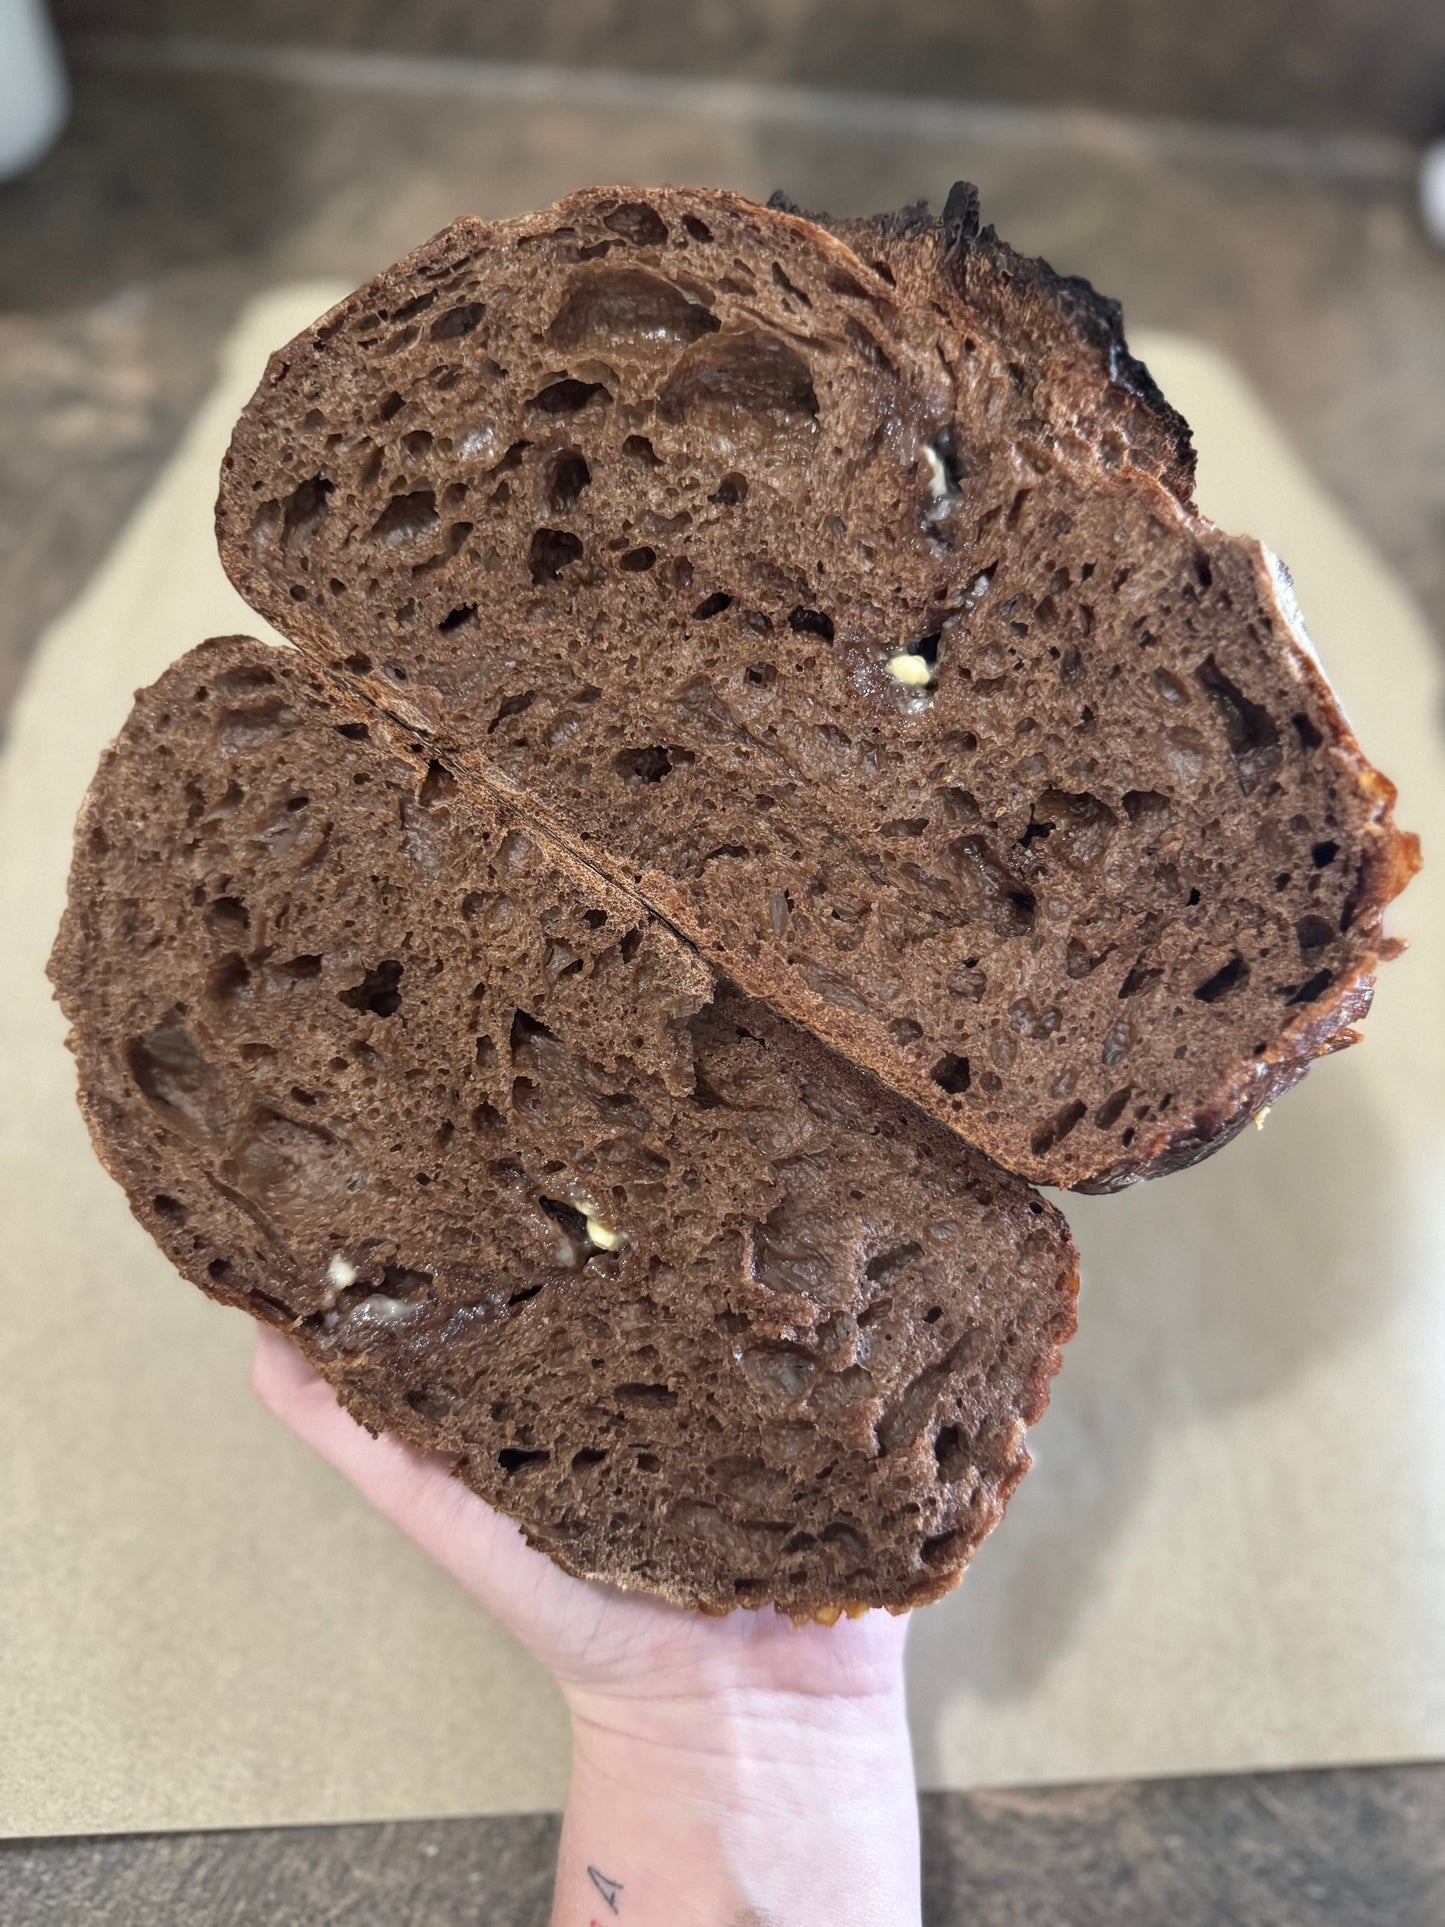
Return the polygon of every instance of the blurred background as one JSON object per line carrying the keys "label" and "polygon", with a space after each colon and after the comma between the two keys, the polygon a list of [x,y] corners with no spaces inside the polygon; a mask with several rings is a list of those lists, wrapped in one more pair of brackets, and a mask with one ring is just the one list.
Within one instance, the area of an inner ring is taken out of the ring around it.
{"label": "blurred background", "polygon": [[[96,565],[212,379],[218,344],[250,291],[293,277],[364,278],[460,212],[510,215],[589,181],[708,181],[850,213],[943,197],[955,176],[972,177],[1005,238],[1122,298],[1130,324],[1187,330],[1227,352],[1251,379],[1312,467],[1395,566],[1445,634],[1445,252],[1429,240],[1419,207],[1422,153],[1445,126],[1445,5],[1425,0],[994,0],[313,0],[55,0],[53,16],[70,98],[53,89],[54,142],[0,186],[0,666],[0,716],[37,635]],[[16,115],[21,66],[5,43],[44,29],[42,0],[0,0],[0,114]],[[43,123],[43,61],[22,88]]]}

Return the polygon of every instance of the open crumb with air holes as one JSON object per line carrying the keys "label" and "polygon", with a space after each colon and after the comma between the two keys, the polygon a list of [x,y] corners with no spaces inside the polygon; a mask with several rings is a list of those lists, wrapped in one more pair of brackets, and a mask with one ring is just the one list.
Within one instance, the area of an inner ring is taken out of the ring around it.
{"label": "open crumb with air holes", "polygon": [[511,223],[461,220],[354,295],[275,356],[227,455],[217,521],[224,562],[244,596],[292,639],[511,796],[528,817],[663,913],[718,966],[1012,1170],[1069,1187],[1107,1189],[1206,1155],[1353,1032],[1385,955],[1380,915],[1418,860],[1309,653],[1282,571],[1255,542],[1223,535],[1192,507],[1189,432],[1125,345],[1116,305],[980,232],[976,194],[960,186],[944,211],[833,223],[715,191],[594,189]]}
{"label": "open crumb with air holes", "polygon": [[639,902],[539,840],[532,828],[421,738],[289,652],[238,639],[203,645],[145,691],[95,779],[78,831],[69,907],[52,962],[95,1144],[144,1224],[182,1271],[212,1296],[286,1331],[362,1422],[456,1457],[457,1473],[565,1568],[711,1610],[772,1602],[798,1617],[919,1603],[950,1588],[1028,1464],[1023,1431],[1040,1413],[1074,1317],[1075,1255],[1059,1213],[789,1022],[725,984]]}

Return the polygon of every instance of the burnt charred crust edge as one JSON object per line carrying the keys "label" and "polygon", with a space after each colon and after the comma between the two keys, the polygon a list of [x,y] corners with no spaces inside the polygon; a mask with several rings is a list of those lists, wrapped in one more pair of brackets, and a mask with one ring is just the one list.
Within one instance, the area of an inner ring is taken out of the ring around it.
{"label": "burnt charred crust edge", "polygon": [[1168,402],[1146,365],[1129,351],[1124,329],[1122,307],[1118,300],[1101,294],[1085,276],[1061,275],[1043,258],[1023,256],[999,238],[992,224],[980,229],[980,197],[976,185],[960,180],[950,190],[941,219],[946,259],[956,260],[971,251],[985,258],[996,271],[1032,295],[1049,300],[1085,344],[1103,356],[1111,379],[1155,412],[1172,437],[1179,465],[1192,483],[1196,458],[1189,424]]}
{"label": "burnt charred crust edge", "polygon": [[1283,1035],[1267,1057],[1241,1066],[1215,1105],[1193,1117],[1185,1127],[1163,1136],[1138,1157],[1120,1162],[1098,1175],[1068,1188],[1083,1194],[1111,1194],[1137,1182],[1181,1171],[1216,1154],[1304,1078],[1316,1061],[1361,1041],[1352,1026],[1366,1018],[1372,1001],[1379,957],[1373,955],[1316,1010],[1304,1013]]}
{"label": "burnt charred crust edge", "polygon": [[[1146,365],[1128,350],[1120,302],[1102,294],[1083,276],[1059,274],[1045,258],[1024,256],[999,238],[993,225],[981,226],[980,193],[975,183],[959,180],[950,189],[941,215],[934,215],[924,200],[847,225],[870,229],[882,239],[907,241],[935,235],[941,243],[941,265],[965,299],[964,272],[968,262],[979,261],[1018,295],[1052,307],[1086,350],[1100,357],[1109,381],[1146,407],[1158,420],[1174,453],[1174,469],[1166,479],[1173,492],[1187,505],[1192,498],[1197,456],[1188,422],[1168,401]],[[769,198],[768,207],[831,228],[830,216],[802,210],[779,190]]]}

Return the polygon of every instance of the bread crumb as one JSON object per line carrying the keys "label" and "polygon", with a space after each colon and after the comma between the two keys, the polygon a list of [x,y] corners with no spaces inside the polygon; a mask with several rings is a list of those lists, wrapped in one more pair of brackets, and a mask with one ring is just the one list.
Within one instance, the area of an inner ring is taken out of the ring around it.
{"label": "bread crumb", "polygon": [[1262,1130],[1272,1107],[1267,1105],[1254,1117],[1254,1122],[1256,1129]]}
{"label": "bread crumb", "polygon": [[899,652],[888,659],[886,665],[889,674],[906,687],[924,687],[932,680],[932,668],[923,657],[910,652]]}

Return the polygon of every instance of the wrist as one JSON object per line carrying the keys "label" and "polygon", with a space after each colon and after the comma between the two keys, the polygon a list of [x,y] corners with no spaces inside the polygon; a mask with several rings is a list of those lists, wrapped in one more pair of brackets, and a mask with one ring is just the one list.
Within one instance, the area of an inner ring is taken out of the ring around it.
{"label": "wrist", "polygon": [[638,1927],[715,1927],[718,1921],[786,1921],[796,1927],[917,1927],[919,1912],[918,1813],[903,1692],[841,1700],[742,1685],[636,1715],[612,1702],[572,1707],[573,1759],[554,1918],[559,1927],[612,1927],[613,1911],[594,1903],[611,1881],[626,1887],[624,1919]]}
{"label": "wrist", "polygon": [[560,1680],[572,1719],[573,1761],[554,1916],[557,1927],[613,1927],[614,1909],[597,1898],[610,1881],[626,1887],[616,1917],[623,1927],[715,1927],[718,1920],[786,1920],[791,1927],[918,1927],[917,1805],[903,1685],[903,1623],[876,1614],[849,1626],[792,1628],[761,1613],[731,1623],[729,1637],[699,1638],[691,1622],[679,1622],[678,1638],[659,1642],[621,1677],[582,1673]]}
{"label": "wrist", "polygon": [[767,1784],[785,1802],[795,1782],[801,1799],[816,1799],[821,1782],[841,1794],[852,1782],[876,1786],[880,1776],[905,1779],[912,1793],[912,1765],[902,1679],[859,1696],[821,1695],[742,1681],[648,1699],[573,1691],[567,1695],[572,1727],[574,1770],[613,1781],[640,1796],[725,1798],[728,1792]]}

